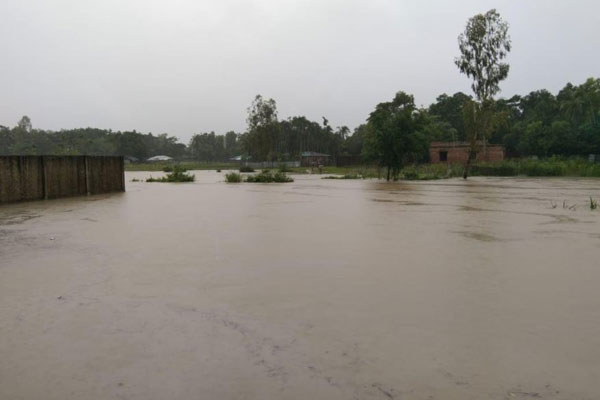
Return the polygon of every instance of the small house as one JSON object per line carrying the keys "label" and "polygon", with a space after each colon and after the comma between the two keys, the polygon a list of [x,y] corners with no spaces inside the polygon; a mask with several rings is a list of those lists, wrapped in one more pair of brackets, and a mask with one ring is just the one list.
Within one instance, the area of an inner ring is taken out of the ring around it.
{"label": "small house", "polygon": [[[430,163],[464,163],[468,160],[470,149],[470,144],[467,142],[432,142],[429,149]],[[504,146],[492,144],[487,144],[484,151],[483,143],[479,142],[477,146],[479,150],[477,152],[475,161],[502,161],[504,158]]]}
{"label": "small house", "polygon": [[329,165],[330,159],[330,155],[311,151],[301,152],[301,166],[308,167],[315,167]]}

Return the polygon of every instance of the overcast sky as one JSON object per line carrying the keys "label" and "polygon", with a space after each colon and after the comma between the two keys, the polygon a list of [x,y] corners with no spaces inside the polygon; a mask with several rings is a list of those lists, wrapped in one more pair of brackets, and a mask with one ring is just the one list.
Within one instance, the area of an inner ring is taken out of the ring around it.
{"label": "overcast sky", "polygon": [[469,17],[495,7],[509,24],[514,47],[508,59],[511,69],[508,79],[501,84],[503,96],[545,88],[555,92],[569,82],[577,84],[592,76],[600,78],[600,0],[587,0],[438,1],[415,0],[61,0],[1,0],[0,5],[0,125],[14,126],[23,114],[31,117],[34,127],[57,130],[63,128],[92,127],[174,134],[186,142],[194,132],[245,130],[246,109],[256,94],[276,99],[280,118],[301,114],[318,121],[325,115],[333,126],[346,125],[352,128],[363,122],[377,103],[390,100],[399,89],[414,94],[417,104],[427,106],[441,93],[470,92],[470,82],[459,73],[453,62],[458,53],[457,38]]}

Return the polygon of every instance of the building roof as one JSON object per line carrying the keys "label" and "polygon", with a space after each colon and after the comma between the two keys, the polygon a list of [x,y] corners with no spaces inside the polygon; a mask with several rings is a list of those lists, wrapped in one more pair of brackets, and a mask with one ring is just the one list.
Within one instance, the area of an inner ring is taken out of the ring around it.
{"label": "building roof", "polygon": [[322,157],[330,157],[330,155],[322,153],[315,152],[309,151],[305,151],[307,152],[302,152],[301,155],[303,157],[317,157],[315,156]]}
{"label": "building roof", "polygon": [[166,161],[173,160],[173,158],[165,155],[156,155],[158,156],[154,156],[147,159],[147,161]]}
{"label": "building roof", "polygon": [[236,156],[229,158],[230,161],[240,161],[249,160],[253,157],[249,156],[240,155]]}

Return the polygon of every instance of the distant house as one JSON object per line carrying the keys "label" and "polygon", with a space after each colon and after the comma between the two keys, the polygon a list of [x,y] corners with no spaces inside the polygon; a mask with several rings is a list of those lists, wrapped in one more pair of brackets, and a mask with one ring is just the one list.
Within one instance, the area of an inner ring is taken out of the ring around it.
{"label": "distant house", "polygon": [[156,155],[158,156],[154,156],[147,159],[148,162],[152,162],[167,161],[172,161],[173,159],[174,158],[164,155]]}
{"label": "distant house", "polygon": [[320,165],[324,166],[329,164],[330,160],[330,155],[311,151],[301,152],[301,166],[310,167],[317,167]]}
{"label": "distant house", "polygon": [[247,161],[251,159],[251,156],[237,155],[239,156],[236,156],[229,158],[229,161],[240,162]]}
{"label": "distant house", "polygon": [[[429,149],[430,163],[465,163],[469,156],[470,146],[468,142],[432,142]],[[504,147],[500,145],[488,144],[485,147],[485,154],[484,154],[482,142],[478,144],[479,150],[476,155],[476,161],[502,161],[504,158]]]}

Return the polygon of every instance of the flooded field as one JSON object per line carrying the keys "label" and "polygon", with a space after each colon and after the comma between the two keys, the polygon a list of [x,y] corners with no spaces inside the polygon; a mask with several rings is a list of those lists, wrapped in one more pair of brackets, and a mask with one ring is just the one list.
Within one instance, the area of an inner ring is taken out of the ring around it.
{"label": "flooded field", "polygon": [[131,183],[131,178],[146,178],[150,173],[127,173],[127,193],[0,206],[0,399],[388,399],[600,399],[600,210],[590,211],[589,196],[600,199],[600,180],[480,178],[426,182],[335,181],[300,175],[290,184],[225,184],[221,173],[200,171],[194,184]]}

